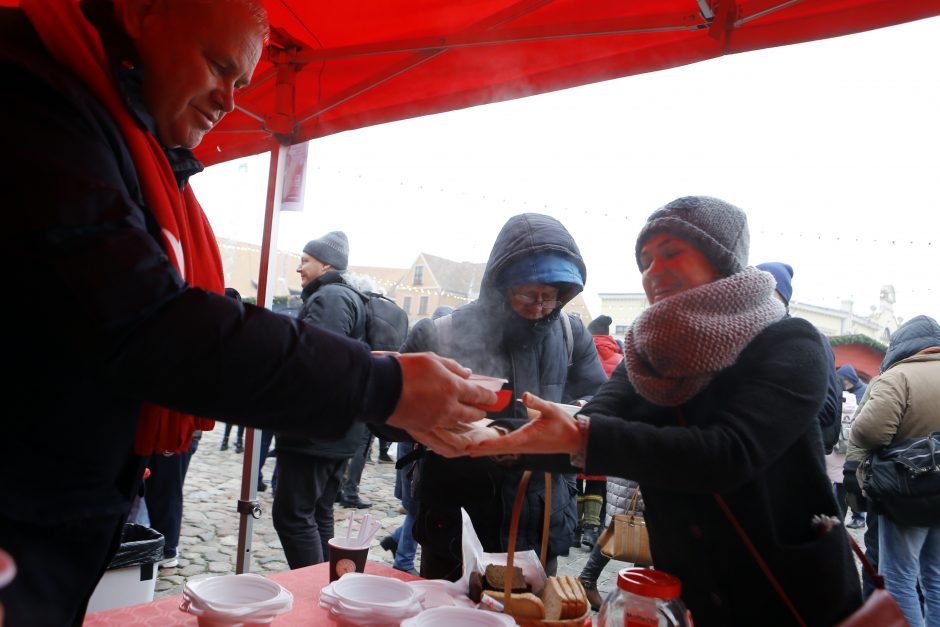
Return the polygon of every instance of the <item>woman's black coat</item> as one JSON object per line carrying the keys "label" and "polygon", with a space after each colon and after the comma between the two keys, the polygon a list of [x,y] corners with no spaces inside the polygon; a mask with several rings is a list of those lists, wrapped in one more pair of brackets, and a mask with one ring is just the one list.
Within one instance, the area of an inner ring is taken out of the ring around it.
{"label": "woman's black coat", "polygon": [[808,625],[833,625],[861,604],[859,578],[843,527],[822,534],[810,523],[814,515],[839,516],[824,462],[817,414],[822,404],[827,382],[827,361],[817,330],[803,319],[785,319],[770,326],[753,339],[732,366],[723,371],[695,397],[677,409],[653,405],[636,392],[622,363],[582,412],[591,417],[585,472],[626,477],[637,480],[642,487],[655,567],[681,578],[683,595],[697,625],[794,625],[794,620],[712,495],[720,493]]}

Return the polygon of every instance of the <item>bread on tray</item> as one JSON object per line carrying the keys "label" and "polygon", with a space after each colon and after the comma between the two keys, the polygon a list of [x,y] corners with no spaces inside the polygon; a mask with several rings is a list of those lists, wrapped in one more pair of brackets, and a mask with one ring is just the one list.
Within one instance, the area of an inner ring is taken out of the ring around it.
{"label": "bread on tray", "polygon": [[[587,614],[589,605],[583,585],[575,576],[549,576],[539,597],[531,592],[511,592],[512,601],[508,613],[518,619],[524,618],[551,621],[561,621],[579,618]],[[490,584],[491,578],[484,576],[482,594],[488,595],[506,607],[504,587],[496,589]],[[505,575],[504,567],[501,575]]]}
{"label": "bread on tray", "polygon": [[[490,564],[485,567],[484,576],[484,587],[488,589],[497,590],[504,590],[506,578],[506,566],[494,564]],[[512,570],[511,589],[514,592],[527,592],[531,591],[531,587],[525,582],[523,571],[520,567],[514,566]]]}
{"label": "bread on tray", "polygon": [[585,591],[580,582],[575,577],[567,576],[547,577],[545,589],[542,594],[542,598],[545,609],[545,619],[550,620],[559,620],[577,618],[586,613],[588,604]]}
{"label": "bread on tray", "polygon": [[[511,593],[512,600],[509,613],[513,616],[519,618],[526,618],[545,619],[545,607],[541,598],[532,593],[525,592],[523,593]],[[484,594],[488,595],[503,604],[505,608],[506,603],[505,594],[503,591],[490,590],[485,590]]]}

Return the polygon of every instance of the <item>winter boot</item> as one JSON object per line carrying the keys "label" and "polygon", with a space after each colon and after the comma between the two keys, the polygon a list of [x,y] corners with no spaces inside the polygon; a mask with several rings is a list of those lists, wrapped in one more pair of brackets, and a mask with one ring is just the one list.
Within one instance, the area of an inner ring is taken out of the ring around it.
{"label": "winter boot", "polygon": [[603,497],[596,495],[586,495],[583,497],[583,512],[582,525],[583,529],[582,544],[590,549],[593,547],[600,532],[601,524],[600,516],[603,505]]}

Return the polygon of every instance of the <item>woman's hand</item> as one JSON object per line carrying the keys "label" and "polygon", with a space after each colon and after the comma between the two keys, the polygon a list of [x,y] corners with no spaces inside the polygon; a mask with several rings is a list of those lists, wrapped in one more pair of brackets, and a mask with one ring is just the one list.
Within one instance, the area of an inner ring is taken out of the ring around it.
{"label": "woman's hand", "polygon": [[522,400],[529,411],[530,422],[518,429],[504,436],[477,443],[468,447],[465,452],[473,457],[528,453],[561,453],[574,454],[580,452],[582,445],[582,436],[574,418],[556,404],[542,399],[529,393],[524,393]]}

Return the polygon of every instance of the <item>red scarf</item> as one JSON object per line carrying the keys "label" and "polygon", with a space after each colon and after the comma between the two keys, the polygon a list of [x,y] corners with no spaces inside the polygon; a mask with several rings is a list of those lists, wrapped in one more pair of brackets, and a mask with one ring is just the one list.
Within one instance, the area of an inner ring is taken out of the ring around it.
{"label": "red scarf", "polygon": [[[108,110],[119,127],[135,163],[147,207],[155,216],[162,229],[166,251],[183,278],[189,285],[220,293],[224,291],[224,278],[218,245],[210,226],[189,185],[181,193],[171,167],[158,140],[140,126],[125,107],[114,84],[107,57],[97,31],[85,18],[75,0],[22,0],[21,6],[52,56],[80,79]],[[142,409],[135,440],[135,453],[144,456],[154,453],[178,452],[188,449],[194,430],[212,430],[215,421],[195,417],[145,402]]]}

